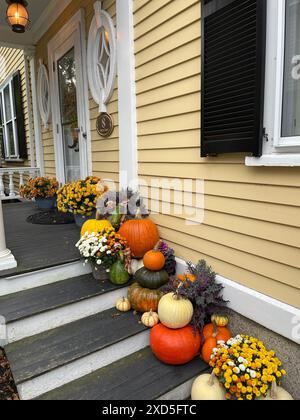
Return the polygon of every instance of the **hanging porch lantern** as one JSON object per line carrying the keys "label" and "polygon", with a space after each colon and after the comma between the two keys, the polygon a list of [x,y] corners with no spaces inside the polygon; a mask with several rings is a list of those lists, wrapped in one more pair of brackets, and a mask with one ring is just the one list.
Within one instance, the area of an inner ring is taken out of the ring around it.
{"label": "hanging porch lantern", "polygon": [[29,15],[27,10],[26,7],[28,5],[27,1],[23,0],[5,0],[8,4],[7,13],[6,12],[7,17],[7,21],[8,23],[11,27],[14,32],[19,33],[24,33],[27,26],[28,26],[29,22]]}

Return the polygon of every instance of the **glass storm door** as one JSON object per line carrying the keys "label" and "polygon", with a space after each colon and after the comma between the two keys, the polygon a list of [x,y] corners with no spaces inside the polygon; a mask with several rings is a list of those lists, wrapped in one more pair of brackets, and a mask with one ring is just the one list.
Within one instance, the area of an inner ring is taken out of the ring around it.
{"label": "glass storm door", "polygon": [[71,182],[80,178],[81,176],[80,165],[80,145],[79,138],[80,132],[78,120],[77,91],[75,56],[75,50],[73,48],[69,51],[57,61],[57,63],[60,110],[60,120],[64,166],[65,182]]}
{"label": "glass storm door", "polygon": [[82,26],[84,23],[82,12],[74,16],[48,43],[48,55],[52,109],[52,114],[54,141],[56,175],[59,182],[63,184],[84,178],[90,174],[90,155],[89,150],[90,139],[87,133],[88,123],[88,96],[84,65],[85,61],[85,47]]}

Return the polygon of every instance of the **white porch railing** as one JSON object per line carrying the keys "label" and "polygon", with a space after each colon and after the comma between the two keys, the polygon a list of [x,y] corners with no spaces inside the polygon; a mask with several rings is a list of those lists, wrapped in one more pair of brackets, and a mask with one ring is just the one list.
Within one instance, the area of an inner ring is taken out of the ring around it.
{"label": "white porch railing", "polygon": [[20,198],[19,187],[24,184],[25,177],[32,178],[40,175],[40,168],[27,167],[19,168],[0,168],[0,200],[8,200],[13,199]]}

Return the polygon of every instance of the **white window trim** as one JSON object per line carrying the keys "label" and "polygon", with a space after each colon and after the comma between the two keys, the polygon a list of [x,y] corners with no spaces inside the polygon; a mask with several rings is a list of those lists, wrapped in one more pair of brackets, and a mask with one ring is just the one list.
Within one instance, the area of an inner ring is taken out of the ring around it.
{"label": "white window trim", "polygon": [[[2,104],[3,110],[2,108],[3,128],[3,137],[5,161],[17,161],[21,160],[19,156],[18,131],[17,133],[17,118],[14,101],[12,82],[13,82],[13,78],[17,71],[13,71],[1,85],[0,88],[0,94],[2,98]],[[9,152],[9,148],[7,126],[9,123],[12,123],[14,140],[15,154],[10,156]],[[12,116],[11,120],[7,120],[6,115],[5,103],[4,98],[4,92],[7,87],[9,87],[10,100],[10,104]]]}
{"label": "white window trim", "polygon": [[265,98],[264,115],[264,125],[267,135],[263,142],[263,154],[261,158],[247,157],[245,162],[247,166],[300,166],[300,136],[285,138],[281,137],[282,107],[283,84],[284,72],[284,54],[285,32],[285,8],[286,0],[268,0],[267,11],[267,39],[266,62]]}

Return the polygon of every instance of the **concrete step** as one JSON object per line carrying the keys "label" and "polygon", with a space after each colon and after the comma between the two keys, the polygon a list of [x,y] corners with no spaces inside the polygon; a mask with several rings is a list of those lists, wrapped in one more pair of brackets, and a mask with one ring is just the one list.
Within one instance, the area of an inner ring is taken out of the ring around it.
{"label": "concrete step", "polygon": [[5,319],[7,332],[6,333],[6,344],[14,342],[58,327],[95,314],[114,307],[116,301],[119,297],[126,296],[127,292],[127,287],[118,287],[113,285],[108,281],[101,282],[94,279],[92,275],[88,274],[28,290],[0,297],[0,315]]}
{"label": "concrete step", "polygon": [[149,342],[149,331],[139,323],[139,317],[131,313],[120,313],[114,309],[110,309],[98,314],[14,343],[6,346],[5,350],[11,365],[13,374],[21,399],[31,399],[84,376],[136,351],[146,347]]}
{"label": "concrete step", "polygon": [[62,387],[56,389],[37,398],[41,400],[104,400],[108,401],[127,400],[183,400],[190,397],[191,387],[194,380],[198,375],[207,371],[209,367],[198,357],[188,364],[183,366],[168,366],[158,361],[152,353],[150,348],[148,347],[133,354],[123,358],[90,374],[85,376]]}

